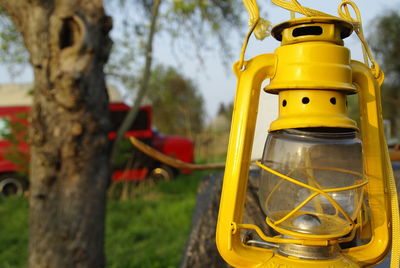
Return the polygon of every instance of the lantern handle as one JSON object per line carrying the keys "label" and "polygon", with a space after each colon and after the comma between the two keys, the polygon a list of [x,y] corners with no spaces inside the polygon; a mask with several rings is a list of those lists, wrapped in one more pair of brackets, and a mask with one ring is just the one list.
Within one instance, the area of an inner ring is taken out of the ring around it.
{"label": "lantern handle", "polygon": [[365,174],[369,179],[369,183],[366,189],[371,216],[371,229],[373,232],[371,241],[367,244],[343,250],[345,254],[361,263],[370,264],[374,264],[383,259],[390,250],[391,238],[390,226],[391,222],[391,217],[398,217],[398,211],[391,215],[390,210],[390,199],[396,197],[384,193],[388,191],[387,181],[391,171],[388,167],[388,153],[383,131],[383,125],[380,86],[381,80],[377,79],[368,66],[358,61],[352,61],[351,63],[353,82],[357,87],[360,107],[361,128],[361,132],[363,143],[363,151],[365,166]]}
{"label": "lantern handle", "polygon": [[[375,60],[369,47],[365,39],[363,32],[362,21],[361,14],[356,3],[350,0],[342,0],[338,7],[338,14],[340,18],[345,20],[352,24],[355,32],[360,41],[365,64],[369,66],[369,62],[371,62],[370,68],[373,75],[379,82],[381,86],[385,75],[384,74],[379,65]],[[242,69],[244,60],[245,51],[250,37],[253,31],[257,39],[262,40],[271,34],[271,22],[261,17],[260,16],[259,8],[256,0],[243,0],[244,5],[248,12],[249,16],[249,22],[250,28],[245,38],[240,55],[239,67]],[[295,13],[299,13],[309,17],[338,17],[310,8],[302,6],[298,0],[271,0],[272,3],[291,12],[291,18],[294,19]],[[351,7],[357,17],[353,18],[350,13],[349,7]]]}
{"label": "lantern handle", "polygon": [[265,254],[259,254],[259,249],[247,246],[242,243],[240,237],[240,232],[235,232],[231,225],[234,223],[241,223],[247,184],[253,139],[258,109],[259,99],[262,83],[265,79],[274,77],[277,59],[275,54],[262,54],[242,63],[246,68],[238,71],[241,62],[235,64],[233,68],[238,79],[231,126],[227,157],[218,218],[216,240],[219,251],[222,257],[233,266],[246,267],[264,263],[273,256],[272,250],[266,250]]}

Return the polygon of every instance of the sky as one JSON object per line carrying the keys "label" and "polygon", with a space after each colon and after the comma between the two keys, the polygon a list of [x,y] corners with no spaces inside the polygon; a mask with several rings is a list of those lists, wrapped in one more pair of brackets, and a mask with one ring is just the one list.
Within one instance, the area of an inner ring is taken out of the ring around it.
{"label": "sky", "polygon": [[[205,99],[207,112],[209,118],[215,115],[221,102],[226,103],[230,102],[234,99],[236,84],[235,78],[231,70],[231,66],[224,66],[215,51],[210,51],[207,56],[203,67],[199,71],[199,67],[190,63],[192,59],[188,59],[187,64],[183,63],[185,67],[183,71],[185,75],[195,80],[199,88]],[[363,22],[365,35],[370,32],[368,27],[376,16],[383,14],[389,10],[395,9],[400,10],[400,0],[389,0],[359,1],[355,0],[360,10]],[[246,59],[248,59],[262,53],[272,53],[281,44],[272,37],[269,37],[262,41],[251,38],[246,53]],[[283,9],[272,4],[268,1],[262,1],[258,0],[259,5],[262,10],[261,16],[271,21],[273,25],[280,23],[289,19],[290,15],[289,11]],[[326,0],[303,0],[301,5],[322,11],[333,15],[337,15],[337,8],[340,1]],[[352,58],[356,60],[362,60],[362,54],[360,44],[355,34],[345,40],[345,45],[350,48],[352,54]],[[164,49],[155,49],[156,58],[161,62],[179,66],[175,61],[170,52]],[[234,36],[233,40],[230,41],[233,46],[233,51],[236,58],[232,60],[232,63],[238,60],[242,42],[244,36]],[[248,27],[245,23],[242,30],[247,31]],[[242,12],[246,12],[244,8]]]}
{"label": "sky", "polygon": [[[220,103],[230,103],[234,98],[236,85],[236,81],[230,66],[223,65],[217,50],[210,49],[205,55],[203,65],[193,64],[193,59],[189,57],[185,58],[181,57],[177,60],[165,44],[165,40],[161,37],[156,39],[154,53],[156,59],[155,63],[161,63],[174,66],[184,73],[185,76],[194,80],[204,98],[207,117],[210,120],[217,113]],[[368,35],[369,31],[369,26],[375,17],[381,15],[390,10],[396,9],[400,11],[400,0],[388,0],[360,1],[355,0],[360,10],[362,16],[365,34]],[[288,11],[274,5],[267,1],[258,1],[261,11],[261,16],[271,21],[273,25],[280,23],[289,19],[290,15]],[[274,49],[281,44],[270,36],[263,41],[256,40],[255,38],[251,38],[246,53],[246,59],[248,59],[262,53],[273,53]],[[302,5],[328,13],[333,15],[337,15],[337,7],[340,2],[339,0],[302,0]],[[29,67],[18,77],[12,79],[4,68],[0,66],[0,83],[19,82],[32,82],[32,73]],[[354,34],[345,40],[345,45],[351,49],[352,58],[358,60],[362,60],[362,55],[359,41]],[[232,45],[232,51],[235,56],[232,63],[238,60],[242,43],[244,36],[234,35],[229,35],[229,41]],[[244,22],[243,27],[243,33],[249,28]],[[243,8],[244,15],[247,11]]]}

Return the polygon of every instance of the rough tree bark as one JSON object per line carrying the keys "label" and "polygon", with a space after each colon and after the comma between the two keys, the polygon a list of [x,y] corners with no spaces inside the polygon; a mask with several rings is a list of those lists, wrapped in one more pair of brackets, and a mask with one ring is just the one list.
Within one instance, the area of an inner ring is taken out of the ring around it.
{"label": "rough tree bark", "polygon": [[[230,267],[221,257],[217,249],[215,239],[219,206],[223,177],[223,173],[214,173],[204,178],[199,186],[196,207],[193,215],[191,233],[187,242],[180,268],[201,268],[205,267],[212,268],[217,268]],[[243,222],[258,225],[269,235],[273,235],[270,229],[265,222],[265,217],[258,202],[258,195],[259,171],[251,171],[249,177],[243,218]],[[254,232],[243,232],[241,235],[244,240],[256,239],[261,240]]]}
{"label": "rough tree bark", "polygon": [[191,232],[186,245],[181,263],[179,268],[200,268],[204,267],[213,268],[220,268],[229,267],[219,254],[216,245],[215,240],[216,228],[221,190],[223,173],[213,173],[204,178],[199,186],[195,210],[193,214]]}
{"label": "rough tree bark", "polygon": [[23,36],[25,44],[30,54],[30,61],[34,70],[34,100],[31,114],[30,145],[31,151],[29,213],[29,267],[103,267],[105,263],[103,248],[104,237],[105,193],[110,174],[108,157],[109,145],[107,134],[109,126],[108,101],[104,78],[103,67],[108,58],[111,46],[108,33],[112,26],[112,20],[105,15],[102,0],[0,0],[0,4],[5,10]]}

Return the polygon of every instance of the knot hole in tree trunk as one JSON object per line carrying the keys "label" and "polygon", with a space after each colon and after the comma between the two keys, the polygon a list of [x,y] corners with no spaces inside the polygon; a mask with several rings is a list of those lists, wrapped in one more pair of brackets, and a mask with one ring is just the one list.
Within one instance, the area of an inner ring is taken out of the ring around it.
{"label": "knot hole in tree trunk", "polygon": [[84,27],[85,27],[83,22],[80,18],[76,16],[72,16],[72,17],[63,18],[62,21],[62,25],[59,35],[60,33],[59,40],[59,45],[60,49],[64,49],[70,47],[76,46],[80,47],[84,41],[85,36],[84,31]]}

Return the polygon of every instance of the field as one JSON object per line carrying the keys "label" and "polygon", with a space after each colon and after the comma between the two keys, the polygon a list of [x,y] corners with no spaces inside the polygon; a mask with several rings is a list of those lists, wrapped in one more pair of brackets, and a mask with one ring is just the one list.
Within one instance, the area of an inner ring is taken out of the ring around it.
{"label": "field", "polygon": [[[106,242],[105,246],[107,261],[107,267],[113,268],[138,267],[178,267],[182,256],[186,240],[190,230],[192,215],[196,200],[197,186],[201,179],[208,172],[199,172],[189,175],[182,175],[170,182],[160,182],[156,184],[144,184],[134,187],[130,194],[130,198],[124,202],[109,197],[107,208],[106,231]],[[28,204],[25,198],[8,198],[0,200],[0,267],[9,268],[26,267],[27,253],[28,229],[27,222]]]}

